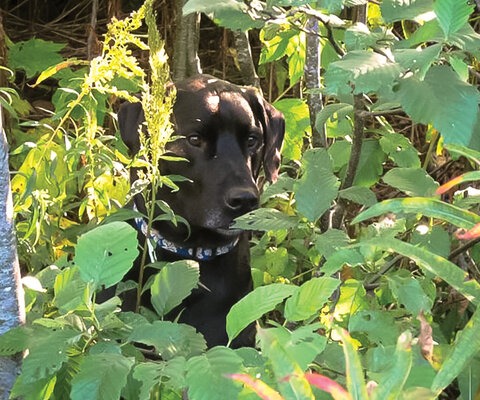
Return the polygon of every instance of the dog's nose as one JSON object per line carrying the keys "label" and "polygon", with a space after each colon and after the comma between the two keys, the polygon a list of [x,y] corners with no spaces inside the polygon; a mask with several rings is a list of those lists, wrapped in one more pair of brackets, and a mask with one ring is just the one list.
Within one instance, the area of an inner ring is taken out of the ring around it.
{"label": "dog's nose", "polygon": [[227,192],[226,199],[227,206],[233,211],[239,214],[239,215],[250,211],[254,209],[258,208],[259,201],[257,192],[249,189],[234,188]]}

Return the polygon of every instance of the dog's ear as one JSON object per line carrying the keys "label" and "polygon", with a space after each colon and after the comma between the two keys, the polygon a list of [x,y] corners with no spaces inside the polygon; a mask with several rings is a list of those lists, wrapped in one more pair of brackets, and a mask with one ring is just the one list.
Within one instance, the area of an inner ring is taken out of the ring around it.
{"label": "dog's ear", "polygon": [[121,105],[117,114],[121,138],[130,150],[131,156],[139,152],[140,148],[139,126],[145,121],[144,114],[141,103],[140,102],[134,103],[128,103],[128,102]]}
{"label": "dog's ear", "polygon": [[262,99],[265,118],[264,127],[265,142],[264,145],[265,146],[263,158],[263,165],[266,179],[272,183],[277,180],[281,159],[281,150],[285,132],[285,122],[283,114],[277,110],[270,104]]}

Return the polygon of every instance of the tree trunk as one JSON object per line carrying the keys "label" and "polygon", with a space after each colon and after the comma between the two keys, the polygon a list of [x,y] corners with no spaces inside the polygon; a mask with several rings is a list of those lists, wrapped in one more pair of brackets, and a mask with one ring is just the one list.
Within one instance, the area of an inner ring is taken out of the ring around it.
{"label": "tree trunk", "polygon": [[248,32],[240,31],[234,31],[233,33],[235,42],[235,46],[237,53],[237,59],[244,85],[250,85],[256,87],[260,89],[260,79],[257,74],[255,68],[252,56],[251,48],[249,40]]}
{"label": "tree trunk", "polygon": [[[2,110],[0,105],[0,322],[0,335],[24,322],[25,318],[24,313],[24,301],[23,292],[20,280],[20,274],[15,241],[13,215],[13,207],[10,189],[10,180],[8,164],[8,146],[5,134],[3,128]],[[0,400],[8,400],[11,389],[20,370],[21,358],[19,355],[11,357],[0,357]]]}
{"label": "tree trunk", "polygon": [[200,13],[194,13],[183,17],[183,7],[184,1],[180,0],[176,0],[176,19],[175,38],[173,54],[173,65],[172,72],[174,82],[184,79],[202,72],[198,55],[199,33],[200,17]]}

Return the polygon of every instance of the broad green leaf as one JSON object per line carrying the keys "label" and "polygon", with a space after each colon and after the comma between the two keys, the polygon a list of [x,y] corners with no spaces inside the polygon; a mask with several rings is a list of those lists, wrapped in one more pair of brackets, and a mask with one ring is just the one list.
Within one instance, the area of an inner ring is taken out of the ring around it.
{"label": "broad green leaf", "polygon": [[405,70],[409,70],[416,73],[416,75],[419,79],[423,79],[425,75],[431,66],[439,57],[443,46],[439,44],[435,44],[423,48],[407,49],[398,49],[393,52],[394,58]]}
{"label": "broad green leaf", "polygon": [[421,166],[418,152],[408,139],[403,135],[396,133],[387,133],[382,136],[379,141],[381,148],[398,167],[417,168]]}
{"label": "broad green leaf", "polygon": [[404,110],[416,123],[432,124],[443,136],[445,143],[468,144],[473,134],[473,129],[477,120],[479,94],[476,88],[460,80],[457,74],[448,66],[432,66],[422,82],[415,76],[401,80],[397,92],[397,96]]}
{"label": "broad green leaf", "polygon": [[71,400],[82,400],[86,399],[97,400],[119,400],[121,392],[127,381],[127,377],[134,363],[134,359],[125,357],[120,354],[104,353],[102,354],[86,355],[83,361],[80,365],[80,369],[77,375],[72,379],[72,387],[70,396]]}
{"label": "broad green leaf", "polygon": [[317,115],[315,123],[317,130],[321,131],[323,129],[323,125],[328,121],[326,120],[332,119],[336,115],[338,120],[343,118],[350,113],[353,112],[353,105],[346,103],[334,103],[326,105]]}
{"label": "broad green leaf", "polygon": [[433,10],[433,0],[384,0],[381,4],[382,17],[386,23],[403,20],[412,20],[419,15]]}
{"label": "broad green leaf", "polygon": [[382,150],[378,141],[379,140],[373,140],[365,139],[362,144],[361,154],[354,181],[354,185],[366,187],[370,187],[378,182],[379,177],[383,171],[383,166],[386,156]]}
{"label": "broad green leaf", "polygon": [[326,89],[329,94],[341,94],[352,93],[356,94],[364,92],[367,93],[375,92],[382,88],[393,84],[395,80],[399,78],[402,70],[398,64],[389,60],[384,56],[375,52],[369,51],[356,50],[347,53],[341,60],[330,63],[325,74],[325,83]]}
{"label": "broad green leaf", "polygon": [[170,263],[164,266],[156,276],[151,287],[151,300],[156,312],[161,316],[165,315],[184,300],[197,285],[199,280],[199,267],[197,262],[190,260],[182,260]]}
{"label": "broad green leaf", "polygon": [[435,191],[438,187],[438,184],[428,175],[424,169],[420,168],[393,168],[386,173],[383,178],[383,181],[389,185],[402,191],[410,196],[422,196],[427,197],[435,195]]}
{"label": "broad green leaf", "polygon": [[366,220],[375,217],[388,213],[403,214],[413,213],[422,215],[433,218],[441,219],[461,228],[470,229],[476,224],[480,222],[480,216],[468,211],[436,199],[430,198],[415,197],[411,198],[389,199],[377,204],[362,212],[353,219],[352,225]]}
{"label": "broad green leaf", "polygon": [[83,305],[88,304],[89,301],[87,283],[81,279],[79,269],[76,267],[70,267],[62,270],[56,277],[54,287],[54,291],[55,295],[53,301],[54,305],[58,308],[61,313],[67,313],[76,309]]}
{"label": "broad green leaf", "polygon": [[97,288],[103,285],[107,288],[114,285],[119,282],[132,266],[134,261],[138,255],[138,248],[137,233],[135,229],[125,222],[116,221],[108,224],[99,226],[83,235],[79,238],[75,251],[74,263],[78,266],[82,279],[86,282],[93,282]]}
{"label": "broad green leaf", "polygon": [[329,229],[323,233],[316,236],[315,241],[315,247],[319,254],[323,256],[327,259],[334,254],[340,249],[347,246],[350,241],[349,237],[343,230],[335,229]]}
{"label": "broad green leaf", "polygon": [[52,398],[52,395],[57,382],[57,378],[55,375],[51,377],[40,379],[34,382],[30,382],[26,383],[23,380],[23,375],[20,375],[16,380],[13,387],[9,398],[14,399],[31,400],[48,399]]}
{"label": "broad green leaf", "polygon": [[468,364],[478,352],[480,348],[480,307],[478,307],[463,330],[458,334],[450,352],[441,367],[432,384],[431,389],[438,394],[456,378]]}
{"label": "broad green leaf", "polygon": [[439,277],[474,304],[480,304],[480,284],[473,279],[469,279],[468,274],[456,265],[444,258],[423,249],[401,241],[395,238],[383,237],[370,240],[362,243],[375,246],[385,251],[395,252],[413,260],[422,270]]}
{"label": "broad green leaf", "polygon": [[294,36],[293,36],[289,42],[287,50],[288,50],[289,56],[287,59],[289,76],[290,82],[291,85],[295,84],[304,74],[305,62],[305,51],[306,53],[305,44],[305,34],[301,32]]}
{"label": "broad green leaf", "polygon": [[228,348],[218,346],[211,349],[204,354],[190,358],[187,362],[187,371],[186,380],[188,387],[188,394],[190,399],[199,400],[214,400],[237,399],[240,391],[240,387],[230,380],[226,375],[240,372],[242,367],[242,359],[232,350]]}
{"label": "broad green leaf", "polygon": [[462,397],[467,398],[474,393],[478,393],[480,389],[480,355],[477,354],[474,359],[469,362],[462,372],[457,378],[458,386]]}
{"label": "broad green leaf", "polygon": [[248,230],[275,231],[293,228],[298,226],[299,221],[297,217],[290,216],[275,209],[269,208],[260,208],[242,216],[236,219],[233,227]]}
{"label": "broad green leaf", "polygon": [[285,118],[285,137],[282,150],[282,156],[290,160],[300,160],[302,153],[305,132],[310,126],[310,118],[307,104],[302,99],[283,99],[274,103],[275,107],[282,112]]}
{"label": "broad green leaf", "polygon": [[46,69],[63,61],[60,51],[65,47],[65,44],[56,43],[35,38],[32,38],[27,41],[23,41],[12,44],[9,48],[8,59],[8,67],[13,70],[25,70],[27,78],[30,78]]}
{"label": "broad green leaf", "polygon": [[411,237],[410,243],[419,247],[421,247],[431,252],[441,256],[448,259],[451,249],[451,242],[452,238],[446,228],[441,226],[433,226],[429,228],[427,232],[424,231],[424,226],[416,228]]}
{"label": "broad green leaf", "polygon": [[348,326],[349,333],[360,332],[365,333],[368,341],[382,346],[386,346],[395,344],[399,334],[398,328],[395,322],[394,316],[389,311],[379,311],[366,309],[362,309],[357,312],[350,315]]}
{"label": "broad green leaf", "polygon": [[381,379],[378,383],[378,387],[373,392],[373,399],[378,400],[401,398],[403,389],[411,370],[412,364],[412,351],[411,346],[412,336],[410,332],[406,331],[399,336],[397,343],[390,370],[381,375]]}
{"label": "broad green leaf", "polygon": [[21,352],[25,350],[28,346],[33,333],[32,329],[25,326],[17,326],[3,333],[0,337],[0,356],[8,356],[16,354]]}
{"label": "broad green leaf", "polygon": [[355,314],[362,310],[370,307],[366,295],[366,291],[363,285],[363,282],[352,279],[347,279],[340,287],[340,293],[334,312],[336,319],[343,320],[346,316],[350,316]]}
{"label": "broad green leaf", "polygon": [[450,56],[449,59],[450,64],[457,74],[462,81],[467,82],[469,77],[469,66],[462,58],[454,56]]}
{"label": "broad green leaf", "polygon": [[259,318],[264,314],[272,310],[281,302],[286,298],[291,296],[298,290],[298,286],[275,283],[266,286],[262,286],[249,293],[232,307],[227,315],[226,324],[227,333],[230,342],[246,327],[252,322]]}
{"label": "broad green leaf", "polygon": [[303,175],[294,185],[295,198],[298,211],[312,222],[317,221],[330,206],[332,201],[336,198],[338,191],[339,183],[338,178],[332,173],[332,162],[328,153],[324,148],[314,148],[306,151],[302,159]]}
{"label": "broad green leaf", "polygon": [[30,340],[28,356],[23,360],[22,371],[23,383],[33,382],[51,376],[61,368],[63,363],[67,361],[68,357],[67,349],[80,339],[80,333],[71,329],[59,330],[37,329],[33,332],[33,336]]}
{"label": "broad green leaf", "polygon": [[347,389],[353,400],[368,400],[369,397],[367,393],[363,370],[358,352],[351,337],[345,330],[336,328],[335,333],[340,337],[343,344],[343,350],[346,362],[346,377]]}
{"label": "broad green leaf", "polygon": [[340,249],[330,256],[322,267],[321,271],[326,276],[330,276],[334,274],[340,270],[346,265],[351,266],[360,265],[364,263],[365,261],[363,257],[357,249],[344,248]]}
{"label": "broad green leaf", "polygon": [[202,335],[196,332],[194,328],[185,324],[175,323],[168,321],[155,321],[152,323],[135,326],[129,337],[129,341],[141,343],[154,347],[164,360],[168,360],[179,356],[188,357],[199,354],[206,349],[206,344]]}
{"label": "broad green leaf", "polygon": [[353,186],[339,191],[339,197],[340,197],[361,205],[370,206],[374,205],[377,201],[375,193],[366,187],[358,186]]}
{"label": "broad green leaf", "polygon": [[365,50],[369,48],[375,48],[382,47],[390,42],[396,41],[395,36],[391,32],[382,27],[373,32],[372,33],[365,24],[357,23],[345,31],[345,45],[348,51],[357,50]]}
{"label": "broad green leaf", "polygon": [[313,400],[314,396],[301,368],[292,356],[291,356],[277,336],[277,330],[273,329],[259,329],[258,334],[260,341],[260,346],[263,354],[267,357],[271,364],[281,393],[285,399]]}
{"label": "broad green leaf", "polygon": [[449,152],[453,153],[453,155],[462,155],[471,160],[477,163],[480,163],[480,151],[468,148],[468,147],[456,144],[450,143],[452,144],[446,144],[445,147]]}
{"label": "broad green leaf", "polygon": [[455,33],[461,28],[468,23],[469,16],[472,12],[475,6],[467,1],[449,0],[436,0],[434,3],[434,10],[440,25],[445,35],[445,39],[449,39],[453,33]]}
{"label": "broad green leaf", "polygon": [[301,285],[297,291],[286,301],[284,314],[287,321],[302,321],[312,316],[322,308],[339,285],[340,281],[336,279],[328,277],[319,277],[315,278],[312,278]]}
{"label": "broad green leaf", "polygon": [[418,316],[422,311],[428,313],[431,309],[433,305],[433,300],[425,292],[420,284],[420,282],[411,275],[409,271],[401,270],[397,272],[385,275],[389,287],[396,300],[408,311],[414,316]]}

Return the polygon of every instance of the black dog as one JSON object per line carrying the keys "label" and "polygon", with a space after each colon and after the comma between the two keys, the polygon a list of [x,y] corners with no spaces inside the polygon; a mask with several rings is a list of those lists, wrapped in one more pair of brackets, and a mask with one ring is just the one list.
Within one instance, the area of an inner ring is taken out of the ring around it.
{"label": "black dog", "polygon": [[[164,186],[157,192],[156,198],[166,201],[176,214],[186,219],[190,226],[190,232],[182,225],[175,226],[169,222],[155,221],[152,226],[161,235],[156,250],[157,260],[172,261],[183,259],[193,259],[199,261],[201,286],[197,289],[182,303],[180,321],[191,325],[204,335],[209,347],[227,344],[225,325],[226,316],[232,305],[252,290],[248,235],[240,230],[230,229],[233,219],[258,207],[259,191],[256,182],[263,164],[266,179],[271,182],[276,180],[280,162],[280,151],[284,134],[284,117],[262,98],[255,89],[237,86],[207,75],[201,75],[178,83],[173,113],[175,132],[180,138],[171,142],[167,148],[169,153],[185,158],[189,162],[175,161],[162,161],[160,168],[163,175],[174,174],[186,177],[190,181],[179,183],[180,189],[177,193]],[[123,104],[117,114],[122,138],[133,154],[138,153],[140,146],[138,127],[145,120],[140,103]],[[232,344],[236,347],[253,345],[253,329],[247,329]],[[136,208],[141,212],[146,212],[143,198],[138,194],[134,200]],[[138,279],[138,271],[132,271],[129,276]],[[132,170],[132,180],[136,180],[136,172]]]}

